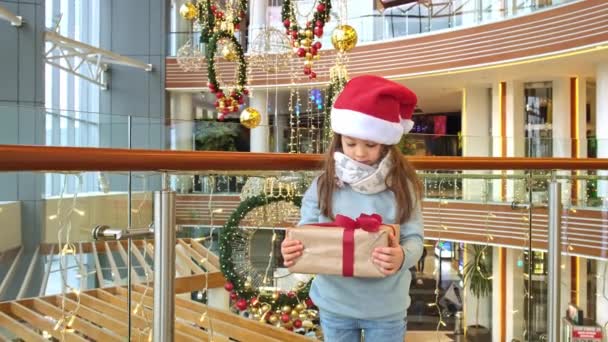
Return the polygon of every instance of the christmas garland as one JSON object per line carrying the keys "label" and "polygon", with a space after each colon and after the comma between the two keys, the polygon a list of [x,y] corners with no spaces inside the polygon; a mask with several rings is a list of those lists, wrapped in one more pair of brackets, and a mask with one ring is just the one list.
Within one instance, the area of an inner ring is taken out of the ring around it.
{"label": "christmas garland", "polygon": [[270,309],[265,313],[280,312],[286,306],[292,307],[302,305],[309,308],[313,305],[308,295],[309,293],[311,282],[299,284],[297,291],[279,292],[262,292],[252,286],[247,280],[240,276],[236,270],[232,257],[232,250],[230,242],[238,237],[239,223],[251,210],[275,202],[282,201],[286,201],[291,203],[298,207],[301,207],[302,196],[290,196],[280,195],[269,197],[265,195],[257,195],[249,198],[240,203],[240,204],[228,219],[222,230],[219,238],[220,260],[221,269],[227,281],[224,288],[231,293],[231,299],[235,302],[235,306],[242,311],[247,309],[250,304],[255,305],[258,303],[270,304]]}
{"label": "christmas garland", "polygon": [[[243,49],[234,35],[227,31],[218,31],[212,35],[207,46],[206,54],[208,74],[208,83],[207,85],[211,92],[215,94],[217,99],[215,105],[218,110],[220,121],[226,115],[232,112],[237,112],[240,105],[244,104],[245,97],[249,92],[245,87],[247,80],[247,64],[244,55]],[[215,55],[218,46],[218,42],[223,39],[229,41],[233,46],[237,56],[238,68],[238,72],[236,88],[231,90],[229,94],[225,94],[218,81],[215,66]]]}
{"label": "christmas garland", "polygon": [[320,0],[314,10],[312,21],[307,21],[304,28],[299,26],[295,12],[295,7],[291,0],[284,0],[281,11],[282,20],[286,30],[287,35],[290,37],[292,45],[296,50],[297,55],[306,59],[303,70],[305,75],[312,79],[316,78],[316,73],[312,70],[313,58],[319,59],[318,52],[322,46],[320,41],[313,42],[315,36],[320,39],[323,34],[323,28],[330,18],[331,4],[331,0]]}
{"label": "christmas garland", "polygon": [[[227,20],[225,11],[220,10],[216,4],[212,4],[212,0],[202,0],[197,3],[198,11],[198,17],[201,28],[201,33],[200,42],[207,44],[214,31],[221,30],[223,29],[220,27],[216,27],[216,25],[221,26],[221,24]],[[237,7],[230,23],[234,30],[238,31],[240,28],[240,24],[247,14],[248,1],[244,0],[238,0]]]}

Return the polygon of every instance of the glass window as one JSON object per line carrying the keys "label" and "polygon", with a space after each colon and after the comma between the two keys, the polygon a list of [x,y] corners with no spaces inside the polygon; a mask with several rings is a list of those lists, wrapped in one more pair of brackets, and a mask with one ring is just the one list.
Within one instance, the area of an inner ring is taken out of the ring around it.
{"label": "glass window", "polygon": [[[99,96],[100,88],[94,84],[73,74],[52,65],[45,64],[45,105],[46,109],[45,122],[45,145],[66,146],[99,147],[99,116],[91,114],[99,111]],[[100,0],[79,1],[75,0],[46,0],[45,7],[45,24],[51,30],[58,24],[60,34],[94,46],[99,45],[100,25],[98,17]],[[64,186],[62,176],[57,174],[47,174],[45,181],[45,196],[57,196]],[[76,177],[69,177],[64,191],[93,191],[97,189],[96,179],[92,177],[86,177],[82,188],[77,190]],[[69,69],[71,65],[77,65],[82,61],[77,57],[73,57],[68,61],[62,58],[54,60],[63,68]],[[49,57],[56,57],[61,54],[55,48]],[[44,48],[48,51],[53,47],[48,43]]]}

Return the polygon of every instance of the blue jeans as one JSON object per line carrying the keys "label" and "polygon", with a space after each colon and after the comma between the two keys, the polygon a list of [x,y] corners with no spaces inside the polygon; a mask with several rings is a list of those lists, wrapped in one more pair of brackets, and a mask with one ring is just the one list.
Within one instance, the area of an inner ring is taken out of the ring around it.
{"label": "blue jeans", "polygon": [[406,331],[406,319],[390,320],[374,320],[354,319],[335,315],[322,310],[320,313],[320,320],[325,342],[360,342],[363,334],[365,342],[403,342]]}

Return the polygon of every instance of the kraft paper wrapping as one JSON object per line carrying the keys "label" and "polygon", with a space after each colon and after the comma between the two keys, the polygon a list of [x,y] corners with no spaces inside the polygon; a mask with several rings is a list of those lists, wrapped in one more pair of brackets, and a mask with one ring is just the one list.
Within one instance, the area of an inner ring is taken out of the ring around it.
{"label": "kraft paper wrapping", "polygon": [[[303,253],[289,269],[291,273],[325,274],[342,275],[343,269],[343,236],[344,228],[338,227],[321,227],[313,225],[304,225],[302,226],[288,229],[287,234],[288,238],[301,241],[304,247]],[[389,233],[394,232],[397,242],[399,238],[399,225],[390,225],[382,224],[378,232],[371,233],[361,229],[356,229],[354,235],[354,266],[353,277],[386,277],[373,262],[372,257],[373,250],[377,247],[386,247],[389,243]]]}

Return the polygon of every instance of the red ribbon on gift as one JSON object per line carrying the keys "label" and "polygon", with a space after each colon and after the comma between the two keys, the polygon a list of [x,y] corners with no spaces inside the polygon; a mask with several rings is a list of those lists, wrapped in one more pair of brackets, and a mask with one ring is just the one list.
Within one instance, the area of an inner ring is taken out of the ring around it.
{"label": "red ribbon on gift", "polygon": [[326,223],[316,224],[317,226],[332,227],[344,227],[342,244],[343,250],[343,269],[342,274],[346,277],[352,277],[354,273],[354,257],[355,253],[354,248],[354,234],[356,229],[362,229],[371,233],[379,231],[382,224],[382,219],[380,215],[376,214],[369,215],[365,214],[361,214],[358,218],[354,219],[343,215],[336,215],[335,221],[331,223]]}

